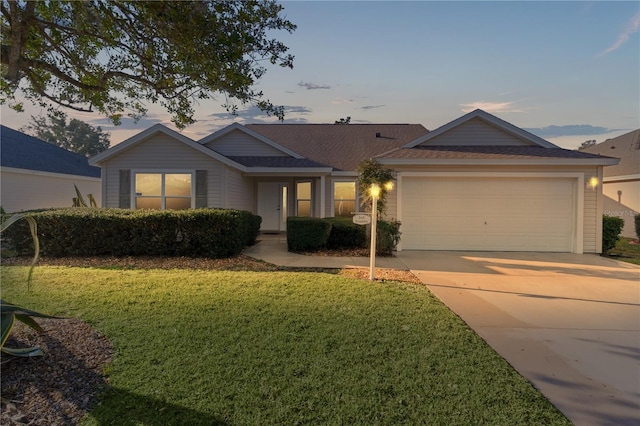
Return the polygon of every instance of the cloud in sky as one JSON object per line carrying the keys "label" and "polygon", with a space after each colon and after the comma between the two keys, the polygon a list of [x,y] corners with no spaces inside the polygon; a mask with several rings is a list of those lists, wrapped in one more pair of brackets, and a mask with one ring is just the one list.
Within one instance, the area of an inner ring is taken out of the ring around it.
{"label": "cloud in sky", "polygon": [[[263,111],[256,106],[251,106],[247,108],[238,110],[236,116],[233,116],[226,112],[209,114],[209,116],[218,121],[215,125],[219,126],[221,121],[226,123],[235,121],[243,123],[272,123],[279,122],[273,116],[269,116]],[[309,108],[304,106],[284,106],[285,116],[284,122],[290,123],[297,122],[306,122],[307,120],[302,117],[311,113],[313,111]]]}
{"label": "cloud in sky", "polygon": [[94,126],[99,126],[104,130],[137,130],[142,131],[156,124],[160,124],[171,125],[170,121],[159,118],[159,116],[153,114],[151,115],[146,115],[142,117],[137,121],[135,119],[128,117],[123,117],[121,120],[121,124],[117,126],[113,125],[112,121],[106,117],[94,118],[96,119],[83,120]]}
{"label": "cloud in sky", "polygon": [[383,104],[379,105],[369,105],[360,107],[360,109],[364,110],[368,110],[380,108],[387,106]]}
{"label": "cloud in sky", "polygon": [[328,89],[332,89],[330,85],[322,84],[317,84],[309,82],[306,82],[300,81],[297,86],[305,88],[308,90]]}
{"label": "cloud in sky", "polygon": [[332,99],[331,104],[336,105],[340,105],[353,103],[354,102],[353,99],[352,99],[337,98],[333,100]]}
{"label": "cloud in sky", "polygon": [[605,134],[622,129],[610,129],[605,127],[601,127],[583,124],[584,125],[560,125],[562,126],[552,125],[540,128],[525,128],[523,129],[540,137],[551,137],[574,136],[588,136]]}
{"label": "cloud in sky", "polygon": [[640,28],[640,12],[638,12],[630,21],[626,29],[619,35],[617,41],[608,48],[602,52],[599,56],[603,56],[608,54],[616,50],[628,41],[631,35],[637,32]]}
{"label": "cloud in sky", "polygon": [[467,113],[472,111],[476,109],[481,109],[489,113],[521,112],[525,112],[524,110],[516,108],[512,105],[516,102],[487,102],[479,101],[465,104],[461,104],[463,112]]}

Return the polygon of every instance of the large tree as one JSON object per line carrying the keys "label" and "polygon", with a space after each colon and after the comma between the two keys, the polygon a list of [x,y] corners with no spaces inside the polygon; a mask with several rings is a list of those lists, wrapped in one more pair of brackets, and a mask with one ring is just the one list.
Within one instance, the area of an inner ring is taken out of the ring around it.
{"label": "large tree", "polygon": [[108,149],[110,144],[109,133],[103,132],[101,127],[94,127],[87,123],[78,119],[72,118],[68,123],[66,114],[61,111],[51,111],[46,117],[42,116],[31,116],[31,124],[22,128],[21,130],[47,142],[61,147],[70,151],[78,153],[88,157],[95,155]]}
{"label": "large tree", "polygon": [[254,85],[265,73],[265,61],[285,67],[293,67],[293,57],[283,43],[271,37],[275,30],[295,31],[296,26],[281,15],[283,8],[273,0],[211,1],[115,1],[101,0],[79,1],[24,1],[2,0],[0,101],[18,110],[22,108],[18,92],[31,101],[43,104],[53,103],[81,111],[98,111],[109,116],[117,125],[124,114],[139,117],[147,112],[146,102],[159,103],[171,113],[173,121],[180,129],[194,122],[194,105],[198,100],[222,96],[227,110],[235,112],[239,104],[254,103],[263,110],[282,119],[285,111],[263,98],[263,93],[255,90]]}

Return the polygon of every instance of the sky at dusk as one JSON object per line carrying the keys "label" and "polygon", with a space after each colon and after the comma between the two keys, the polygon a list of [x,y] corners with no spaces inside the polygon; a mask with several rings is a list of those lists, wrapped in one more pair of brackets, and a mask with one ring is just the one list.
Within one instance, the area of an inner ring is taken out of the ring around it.
{"label": "sky at dusk", "polygon": [[[418,123],[432,130],[478,107],[563,147],[573,149],[589,138],[600,142],[640,127],[640,1],[617,2],[512,2],[352,1],[296,1],[283,3],[285,16],[299,27],[295,32],[273,34],[289,47],[295,58],[293,70],[271,66],[257,86],[272,103],[286,106],[285,123],[332,123],[341,118],[351,117],[351,123]],[[184,130],[184,134],[197,140],[235,121],[242,123],[278,122],[253,107],[240,108],[238,117],[231,117],[221,106],[225,97],[219,96],[217,100],[204,101],[196,109],[197,123]],[[127,119],[117,128],[96,114],[67,113],[111,133],[112,146],[158,122],[171,126],[169,115],[159,107],[150,106],[150,113],[137,124]],[[43,113],[39,108],[28,106],[26,113],[17,114],[2,105],[2,124],[17,129],[27,124],[31,115]]]}

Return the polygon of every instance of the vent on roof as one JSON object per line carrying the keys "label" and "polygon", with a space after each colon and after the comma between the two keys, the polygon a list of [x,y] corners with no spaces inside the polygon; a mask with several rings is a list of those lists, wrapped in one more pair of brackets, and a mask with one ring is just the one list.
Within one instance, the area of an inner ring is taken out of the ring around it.
{"label": "vent on roof", "polygon": [[381,137],[381,133],[380,132],[376,132],[376,138],[380,138]]}

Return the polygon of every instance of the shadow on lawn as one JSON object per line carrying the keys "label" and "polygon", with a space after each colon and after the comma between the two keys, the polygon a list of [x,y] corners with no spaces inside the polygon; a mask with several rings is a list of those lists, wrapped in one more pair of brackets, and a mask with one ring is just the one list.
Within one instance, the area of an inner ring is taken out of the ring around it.
{"label": "shadow on lawn", "polygon": [[191,425],[226,426],[230,424],[217,417],[147,396],[139,395],[119,388],[111,388],[104,396],[100,404],[91,411],[89,417],[95,420],[98,425],[116,424],[120,426],[130,426],[143,424],[149,426]]}

